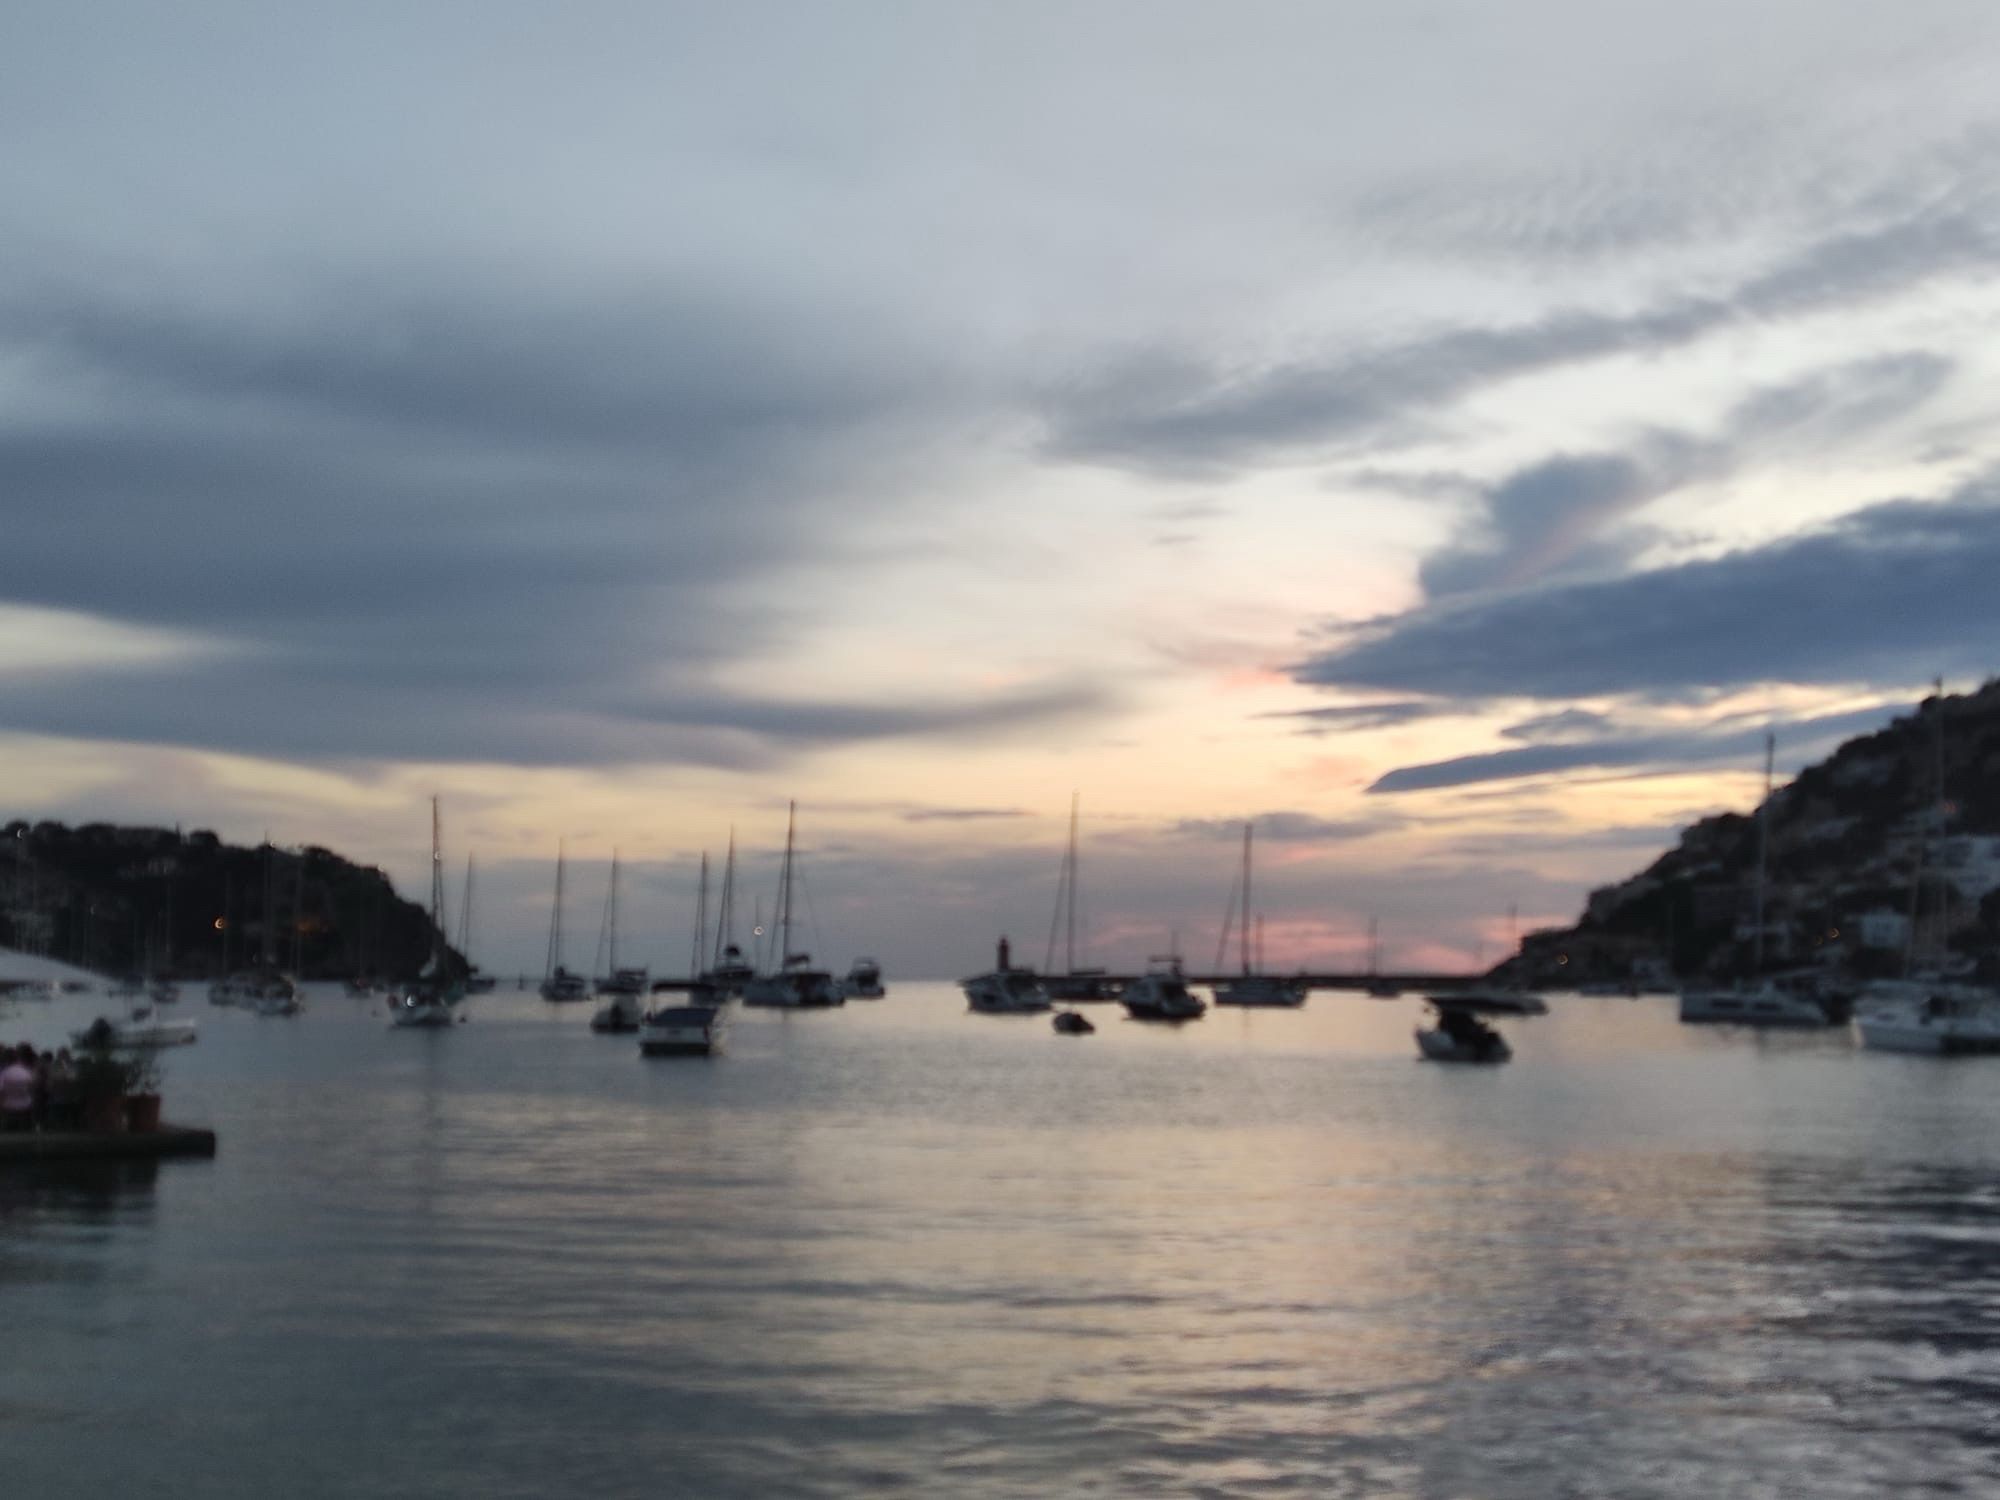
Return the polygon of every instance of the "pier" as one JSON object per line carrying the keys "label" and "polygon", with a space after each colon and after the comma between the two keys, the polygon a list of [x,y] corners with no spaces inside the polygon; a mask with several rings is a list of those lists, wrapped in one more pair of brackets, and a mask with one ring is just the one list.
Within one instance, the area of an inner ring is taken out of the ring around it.
{"label": "pier", "polygon": [[218,1143],[214,1130],[164,1124],[154,1131],[128,1133],[64,1131],[0,1135],[0,1167],[15,1164],[78,1161],[155,1160],[175,1158],[213,1159]]}

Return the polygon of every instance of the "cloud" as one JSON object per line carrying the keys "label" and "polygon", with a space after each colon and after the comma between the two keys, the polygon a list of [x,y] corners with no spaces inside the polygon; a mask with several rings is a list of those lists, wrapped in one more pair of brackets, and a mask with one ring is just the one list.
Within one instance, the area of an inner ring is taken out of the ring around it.
{"label": "cloud", "polygon": [[1503,728],[1500,732],[1502,737],[1535,743],[1605,737],[1612,728],[1612,721],[1603,714],[1577,708],[1569,708],[1552,713],[1537,716]]}
{"label": "cloud", "polygon": [[[1761,725],[1752,729],[1735,727],[1592,739],[1574,743],[1550,743],[1451,758],[1447,760],[1398,768],[1383,775],[1368,790],[1372,795],[1431,790],[1527,778],[1585,769],[1627,769],[1658,766],[1677,768],[1726,762],[1749,764],[1761,754],[1766,728]],[[1776,726],[1788,755],[1810,757],[1817,746],[1829,749],[1858,732],[1879,728],[1908,706],[1868,708]]]}
{"label": "cloud", "polygon": [[900,814],[904,821],[916,823],[933,822],[965,822],[1018,819],[1033,816],[1027,810],[1015,808],[925,808],[906,811]]}
{"label": "cloud", "polygon": [[[1278,842],[1311,842],[1348,840],[1366,837],[1385,831],[1392,823],[1378,818],[1337,820],[1297,811],[1277,811],[1255,814],[1252,819],[1257,837]],[[1202,838],[1241,838],[1243,826],[1242,819],[1184,819],[1171,824],[1167,831],[1169,835]]]}
{"label": "cloud", "polygon": [[1555,310],[1531,322],[1497,327],[1462,327],[1326,359],[1246,369],[1175,352],[1133,355],[1051,398],[1047,449],[1053,457],[1173,475],[1206,475],[1309,455],[1368,430],[1386,430],[1490,385],[1535,373],[1626,354],[1663,352],[1735,325],[1798,318],[1906,291],[1945,276],[1990,269],[2000,260],[2000,241],[1979,218],[1949,209],[1924,209],[1884,224],[1829,234],[1717,294],[1668,296],[1635,313]]}
{"label": "cloud", "polygon": [[1990,586],[2000,566],[2000,491],[1981,481],[1942,501],[1893,501],[1870,506],[1823,528],[1758,547],[1611,580],[1588,580],[1447,602],[1358,627],[1338,644],[1299,663],[1293,673],[1300,682],[1357,691],[1415,692],[1460,699],[1519,697],[1558,700],[1641,692],[1661,693],[1767,682],[1904,686],[1916,675],[1982,675],[1993,664],[1991,642],[2000,630],[2000,593]]}
{"label": "cloud", "polygon": [[1264,712],[1257,717],[1300,721],[1304,726],[1298,732],[1303,735],[1318,736],[1335,732],[1387,728],[1467,711],[1465,704],[1422,700],[1399,700],[1386,702],[1338,705],[1307,709]]}

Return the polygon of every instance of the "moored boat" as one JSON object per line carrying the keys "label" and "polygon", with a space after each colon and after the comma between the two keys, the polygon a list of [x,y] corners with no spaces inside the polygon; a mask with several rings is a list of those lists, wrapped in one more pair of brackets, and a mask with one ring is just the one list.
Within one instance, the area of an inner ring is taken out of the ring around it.
{"label": "moored boat", "polygon": [[1010,942],[1004,935],[997,943],[995,969],[960,981],[970,1009],[983,1014],[1023,1014],[1045,1012],[1050,1009],[1050,1001],[1041,979],[1032,968],[1012,966]]}
{"label": "moored boat", "polygon": [[1874,1050],[1946,1056],[2000,1054],[2000,996],[1977,986],[1912,981],[1880,986],[1870,992],[1853,1019],[1864,1047]]}
{"label": "moored boat", "polygon": [[1511,1049],[1505,1039],[1481,1018],[1479,1002],[1457,1003],[1432,999],[1431,1004],[1436,1016],[1436,1025],[1414,1031],[1421,1059],[1436,1062],[1480,1064],[1498,1064],[1511,1060]]}
{"label": "moored boat", "polygon": [[1205,1014],[1208,1005],[1189,990],[1183,974],[1181,960],[1178,955],[1156,956],[1150,961],[1148,971],[1123,991],[1121,1002],[1132,1019],[1153,1021],[1178,1022],[1196,1019]]}

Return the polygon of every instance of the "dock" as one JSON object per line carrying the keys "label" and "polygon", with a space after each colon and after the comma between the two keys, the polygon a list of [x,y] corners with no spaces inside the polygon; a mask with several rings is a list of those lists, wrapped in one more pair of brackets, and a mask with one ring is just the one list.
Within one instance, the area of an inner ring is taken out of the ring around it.
{"label": "dock", "polygon": [[127,1133],[96,1133],[69,1131],[0,1135],[0,1168],[13,1164],[76,1161],[153,1160],[176,1158],[214,1158],[218,1142],[214,1130],[164,1124],[154,1131]]}

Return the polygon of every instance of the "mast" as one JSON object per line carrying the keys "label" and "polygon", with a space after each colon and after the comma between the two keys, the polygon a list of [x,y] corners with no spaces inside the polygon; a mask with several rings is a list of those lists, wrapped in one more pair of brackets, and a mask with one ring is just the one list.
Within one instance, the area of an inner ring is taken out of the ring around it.
{"label": "mast", "polygon": [[292,970],[295,978],[303,978],[303,902],[305,861],[302,853],[297,859],[295,866],[293,925],[293,953]]}
{"label": "mast", "polygon": [[1079,794],[1073,789],[1069,831],[1068,868],[1065,888],[1066,896],[1065,974],[1073,974],[1075,970],[1074,956],[1076,929],[1078,860],[1078,806]]}
{"label": "mast", "polygon": [[609,970],[614,976],[618,969],[617,956],[618,895],[619,881],[619,858],[617,850],[614,846],[611,864],[606,920],[608,932]]}
{"label": "mast", "polygon": [[1244,825],[1241,917],[1239,935],[1239,951],[1242,973],[1247,978],[1251,973],[1251,916],[1252,820],[1247,820]]}
{"label": "mast", "polygon": [[780,970],[790,964],[791,956],[792,901],[795,820],[795,801],[788,802],[788,820],[787,839],[781,877],[780,894]]}
{"label": "mast", "polygon": [[1761,975],[1764,968],[1766,880],[1768,856],[1768,806],[1771,796],[1775,749],[1775,734],[1767,730],[1764,793],[1757,811],[1757,862],[1753,910],[1755,929],[1753,941],[1753,975]]}
{"label": "mast", "polygon": [[701,958],[706,946],[709,861],[707,852],[703,851],[701,857],[695,927],[689,974],[691,980],[699,977]]}
{"label": "mast", "polygon": [[470,919],[474,879],[472,855],[468,853],[462,894],[459,945],[461,953],[470,965],[470,940],[471,932]]}
{"label": "mast", "polygon": [[725,951],[732,941],[735,861],[734,844],[734,830],[731,826],[723,879],[718,907],[713,964],[718,967],[723,962]]}
{"label": "mast", "polygon": [[550,932],[545,965],[545,980],[551,978],[556,970],[561,967],[562,953],[562,930],[565,859],[564,841],[559,837],[558,855]]}
{"label": "mast", "polygon": [[1928,839],[1933,823],[1941,832],[1943,813],[1943,682],[1941,677],[1935,680],[1933,716],[1933,793],[1929,815],[1920,822],[1915,860],[1912,875],[1903,977],[1909,978],[1914,968],[1919,944],[1919,923],[1921,915],[1921,891],[1926,865]]}
{"label": "mast", "polygon": [[261,948],[262,966],[267,970],[275,967],[275,848],[271,845],[267,831],[263,851],[263,914]]}
{"label": "mast", "polygon": [[430,912],[432,928],[433,955],[436,972],[442,976],[444,939],[442,925],[444,917],[445,898],[439,797],[432,795],[431,903]]}
{"label": "mast", "polygon": [[1379,936],[1378,919],[1372,915],[1369,920],[1369,975],[1371,979],[1379,976]]}

